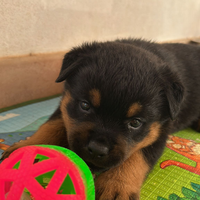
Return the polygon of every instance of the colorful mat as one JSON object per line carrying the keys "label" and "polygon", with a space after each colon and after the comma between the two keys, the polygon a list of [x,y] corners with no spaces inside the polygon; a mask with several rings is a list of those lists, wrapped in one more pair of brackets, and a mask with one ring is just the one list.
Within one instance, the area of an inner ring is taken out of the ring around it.
{"label": "colorful mat", "polygon": [[[200,133],[197,133],[190,129],[187,129],[170,136],[166,147],[162,157],[161,157],[151,173],[149,175],[143,186],[141,194],[141,200],[200,200]],[[0,113],[0,155],[6,147],[13,143],[25,138],[33,134],[37,130],[39,126],[45,122],[59,104],[60,97],[28,105]]]}

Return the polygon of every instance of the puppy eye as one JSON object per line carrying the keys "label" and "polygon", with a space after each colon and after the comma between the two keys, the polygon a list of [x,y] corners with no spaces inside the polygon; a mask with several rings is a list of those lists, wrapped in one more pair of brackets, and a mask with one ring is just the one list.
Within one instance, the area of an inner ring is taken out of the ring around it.
{"label": "puppy eye", "polygon": [[142,123],[141,120],[137,119],[136,119],[132,120],[132,121],[128,123],[128,128],[132,128],[136,129],[140,127],[141,127]]}
{"label": "puppy eye", "polygon": [[83,110],[88,111],[90,108],[90,104],[89,103],[85,101],[81,101],[80,104],[80,106]]}

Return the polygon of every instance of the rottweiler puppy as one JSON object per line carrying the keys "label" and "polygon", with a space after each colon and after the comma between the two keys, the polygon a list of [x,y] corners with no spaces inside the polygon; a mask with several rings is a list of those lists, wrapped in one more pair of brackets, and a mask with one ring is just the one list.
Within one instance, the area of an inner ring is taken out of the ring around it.
{"label": "rottweiler puppy", "polygon": [[56,82],[60,82],[64,81],[64,92],[59,106],[46,123],[42,125],[36,133],[29,139],[15,144],[5,151],[2,158],[5,159],[13,151],[18,148],[26,145],[43,144],[49,144],[62,146],[72,150],[80,156],[88,165],[93,172],[102,172],[97,178],[95,183],[97,200],[139,200],[140,196],[140,189],[148,173],[153,167],[163,151],[168,135],[174,132],[193,125],[200,131],[200,125],[199,121],[200,113],[200,48],[198,45],[186,44],[159,44],[138,39],[125,39],[108,42],[95,42],[74,48],[65,55],[60,73]]}

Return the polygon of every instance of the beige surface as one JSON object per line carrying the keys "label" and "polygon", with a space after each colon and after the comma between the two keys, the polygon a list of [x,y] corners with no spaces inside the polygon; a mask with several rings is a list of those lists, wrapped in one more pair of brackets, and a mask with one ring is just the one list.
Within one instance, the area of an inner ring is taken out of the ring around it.
{"label": "beige surface", "polygon": [[47,97],[53,95],[58,94],[62,92],[62,83],[54,83],[59,73],[63,56],[63,52],[58,54],[54,54],[33,56],[29,56],[12,58],[8,58],[0,59],[0,108],[6,107],[27,101],[44,97]]}
{"label": "beige surface", "polygon": [[[16,57],[10,58],[1,58],[0,61],[0,108],[2,108],[10,106],[27,101],[40,98],[46,97],[57,94],[61,93],[63,87],[62,83],[54,83],[59,73],[61,66],[63,57],[65,53],[61,51],[61,53],[48,54],[27,56]],[[185,40],[177,40],[172,42],[180,42],[185,43],[189,41]],[[193,38],[193,41],[199,42],[199,38]]]}
{"label": "beige surface", "polygon": [[[40,98],[46,97],[57,94],[61,93],[63,87],[62,83],[54,83],[59,73],[61,66],[63,57],[65,53],[61,51],[61,53],[48,54],[28,56],[15,57],[11,58],[1,58],[0,61],[0,108],[2,108],[10,106],[27,101]],[[178,40],[173,42],[189,42],[186,40]],[[193,38],[193,41],[199,41],[199,38]]]}
{"label": "beige surface", "polygon": [[0,0],[0,57],[32,54],[64,51],[68,50],[73,46],[81,43],[85,41],[114,39],[117,37],[139,37],[161,41],[171,40],[196,37],[200,36],[200,0],[125,0],[121,1],[117,0],[36,0]]}

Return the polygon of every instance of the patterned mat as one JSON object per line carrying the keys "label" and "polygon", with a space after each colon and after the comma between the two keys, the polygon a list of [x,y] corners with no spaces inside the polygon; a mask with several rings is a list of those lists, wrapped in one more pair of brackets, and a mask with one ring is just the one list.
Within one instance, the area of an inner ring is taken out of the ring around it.
{"label": "patterned mat", "polygon": [[[195,132],[191,129],[187,129],[170,136],[166,147],[162,157],[159,160],[153,170],[149,175],[143,186],[141,194],[141,200],[200,200],[200,134]],[[13,143],[25,138],[33,134],[37,130],[39,126],[45,122],[59,104],[60,97],[41,102],[35,103],[0,113],[0,155],[3,151],[3,150]]]}

